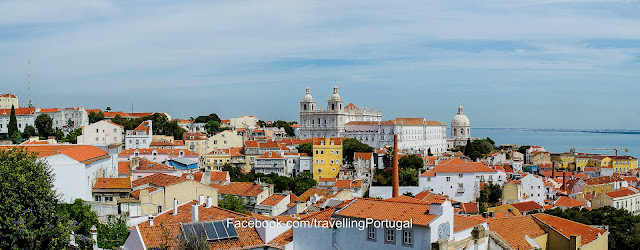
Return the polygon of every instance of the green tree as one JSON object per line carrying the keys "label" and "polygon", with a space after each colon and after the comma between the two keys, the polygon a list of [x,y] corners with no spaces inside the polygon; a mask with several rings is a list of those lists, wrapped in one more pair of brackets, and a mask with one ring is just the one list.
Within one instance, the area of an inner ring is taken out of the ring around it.
{"label": "green tree", "polygon": [[305,153],[309,156],[313,156],[312,151],[312,144],[310,143],[302,143],[297,146],[297,151],[300,153]]}
{"label": "green tree", "polygon": [[399,185],[402,186],[417,186],[418,184],[418,170],[414,168],[405,168],[399,171]]}
{"label": "green tree", "polygon": [[210,120],[205,124],[205,128],[209,136],[215,135],[219,131],[221,124],[220,122],[214,120]]}
{"label": "green tree", "polygon": [[61,221],[59,217],[55,215],[55,210],[59,200],[53,187],[53,175],[48,165],[42,161],[37,161],[36,155],[28,152],[21,148],[14,148],[10,150],[0,150],[0,227],[2,232],[0,236],[0,249],[62,249],[68,241],[70,231],[68,226]]}
{"label": "green tree", "polygon": [[[90,123],[94,123],[100,121],[104,119],[104,113],[101,111],[95,112],[93,111],[88,114],[89,122]],[[107,111],[109,111],[108,109]]]}
{"label": "green tree", "polygon": [[27,125],[24,130],[23,135],[22,133],[23,138],[27,139],[33,136],[36,136],[37,134],[35,127],[31,126],[32,125]]}
{"label": "green tree", "polygon": [[356,152],[360,152],[365,153],[373,152],[375,150],[370,146],[366,144],[365,144],[354,138],[347,138],[343,140],[343,160],[344,162],[349,164],[353,162],[354,153]]}
{"label": "green tree", "polygon": [[474,146],[471,141],[469,137],[468,139],[464,150],[464,155],[470,157],[475,150]]}
{"label": "green tree", "polygon": [[10,139],[14,144],[18,144],[22,142],[22,136],[20,132],[21,131],[16,131],[11,135]]}
{"label": "green tree", "polygon": [[53,135],[54,135],[54,131],[52,126],[53,122],[51,117],[49,115],[45,114],[41,114],[36,117],[35,124],[35,126],[37,130],[40,137],[48,138],[48,136]]}
{"label": "green tree", "polygon": [[68,142],[75,144],[77,143],[77,137],[81,135],[82,135],[82,128],[78,128],[69,132],[66,137],[65,140]]}
{"label": "green tree", "polygon": [[216,113],[212,113],[206,116],[197,116],[199,117],[195,118],[194,123],[206,123],[209,121],[216,121],[220,123],[221,123],[221,120]]}
{"label": "green tree", "polygon": [[218,202],[219,207],[234,211],[240,213],[245,213],[245,212],[244,205],[243,207],[244,201],[243,200],[235,196],[231,195],[226,195],[223,199]]}
{"label": "green tree", "polygon": [[528,145],[523,145],[519,147],[518,152],[523,153],[521,154],[526,155],[526,150],[530,148],[532,146]]}
{"label": "green tree", "polygon": [[91,210],[91,206],[87,204],[81,199],[77,199],[72,203],[68,204],[64,203],[59,204],[56,208],[56,212],[61,219],[65,222],[70,222],[70,224],[75,225],[71,229],[77,234],[81,234],[86,236],[90,236],[90,230],[93,225],[97,225],[99,222],[96,213]]}
{"label": "green tree", "polygon": [[59,128],[55,128],[54,130],[54,134],[57,141],[62,142],[66,142],[66,140],[63,130]]}
{"label": "green tree", "polygon": [[97,228],[98,232],[98,247],[108,249],[116,249],[124,244],[129,234],[129,231],[126,222],[126,217],[124,214],[118,216],[112,215],[108,215],[106,223],[102,223],[98,224]]}
{"label": "green tree", "polygon": [[398,164],[399,168],[403,169],[407,168],[420,169],[424,167],[424,160],[418,156],[416,155],[407,155],[409,156],[405,156],[401,157],[398,161]]}
{"label": "green tree", "polygon": [[8,134],[9,136],[13,136],[16,131],[19,131],[17,123],[17,120],[14,106],[12,104],[10,115],[10,117],[8,125]]}
{"label": "green tree", "polygon": [[230,164],[230,163],[226,163],[222,166],[222,170],[225,171],[227,171],[229,173],[231,181],[234,182],[238,182],[241,176],[244,175],[241,171],[241,169],[240,167],[236,167]]}
{"label": "green tree", "polygon": [[296,175],[296,176],[291,183],[292,187],[291,189],[296,195],[300,195],[307,191],[309,189],[317,184],[317,183],[313,178],[313,174],[310,172],[302,172]]}

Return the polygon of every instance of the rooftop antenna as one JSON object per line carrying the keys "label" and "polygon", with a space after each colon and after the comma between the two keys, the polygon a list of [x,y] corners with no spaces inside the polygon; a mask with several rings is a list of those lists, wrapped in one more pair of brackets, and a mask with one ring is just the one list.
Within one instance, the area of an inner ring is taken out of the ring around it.
{"label": "rooftop antenna", "polygon": [[31,86],[30,69],[30,60],[28,60],[28,86],[29,100],[28,107],[34,107],[31,97]]}
{"label": "rooftop antenna", "polygon": [[133,113],[134,109],[134,105],[132,101],[131,108],[131,113]]}

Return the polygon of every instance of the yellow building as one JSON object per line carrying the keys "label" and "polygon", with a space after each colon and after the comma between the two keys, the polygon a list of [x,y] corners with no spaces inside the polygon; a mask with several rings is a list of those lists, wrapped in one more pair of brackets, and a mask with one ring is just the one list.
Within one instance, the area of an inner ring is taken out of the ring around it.
{"label": "yellow building", "polygon": [[132,182],[133,190],[131,193],[132,196],[139,199],[141,210],[141,215],[153,215],[173,208],[175,198],[179,204],[195,200],[199,200],[211,198],[213,207],[218,205],[218,190],[208,185],[192,180],[188,180],[184,178],[162,174],[156,174],[154,175],[145,177]]}
{"label": "yellow building", "polygon": [[337,177],[339,172],[342,161],[342,138],[313,138],[313,143],[312,147],[313,155],[313,176],[316,181],[320,178],[328,178]]}
{"label": "yellow building", "polygon": [[630,156],[610,156],[610,165],[613,169],[614,173],[621,172],[626,172],[630,170],[636,169],[638,166],[638,159]]}
{"label": "yellow building", "polygon": [[15,109],[19,108],[18,101],[18,97],[12,94],[0,94],[0,109],[11,109],[12,105]]}
{"label": "yellow building", "polygon": [[612,159],[606,156],[605,156],[595,155],[597,156],[593,156],[589,159],[588,166],[591,167],[600,168],[609,166]]}
{"label": "yellow building", "polygon": [[514,203],[519,201],[524,196],[523,191],[522,185],[519,184],[519,181],[509,181],[503,185],[503,189],[502,193],[503,195],[502,200],[503,198],[503,203]]}
{"label": "yellow building", "polygon": [[228,149],[216,149],[208,153],[204,156],[204,164],[206,168],[207,171],[221,171],[224,164],[226,163],[230,163],[231,159],[230,149],[226,148]]}
{"label": "yellow building", "polygon": [[589,163],[592,157],[590,156],[582,155],[580,155],[575,158],[575,166],[581,171],[586,167],[590,166],[589,165]]}
{"label": "yellow building", "polygon": [[565,153],[554,153],[550,155],[551,161],[552,162],[554,162],[559,169],[563,169],[574,170],[576,165],[575,162],[575,155],[571,153]]}
{"label": "yellow building", "polygon": [[240,135],[238,131],[232,130],[225,130],[214,135],[209,138],[207,142],[209,152],[215,149],[223,148],[240,147],[244,147],[244,136]]}
{"label": "yellow building", "polygon": [[184,139],[186,149],[187,149],[201,156],[205,155],[209,152],[207,148],[207,137],[205,134],[198,132],[185,132],[183,135],[183,141]]}

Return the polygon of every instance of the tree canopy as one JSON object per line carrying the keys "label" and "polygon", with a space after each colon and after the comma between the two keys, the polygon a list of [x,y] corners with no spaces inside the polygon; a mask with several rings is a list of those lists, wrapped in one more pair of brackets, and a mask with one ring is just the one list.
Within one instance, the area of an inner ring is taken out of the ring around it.
{"label": "tree canopy", "polygon": [[398,161],[398,164],[399,168],[406,169],[404,168],[420,169],[424,167],[424,160],[417,155],[409,155],[401,157]]}
{"label": "tree canopy", "polygon": [[116,115],[111,121],[117,124],[122,126],[126,130],[133,130],[143,122],[147,120],[152,120],[152,127],[154,135],[163,135],[172,136],[178,140],[182,140],[182,137],[185,130],[178,125],[177,121],[169,121],[165,114],[159,113],[154,113],[154,114],[140,118],[136,118],[130,119],[121,117],[120,115]]}
{"label": "tree canopy", "polygon": [[40,137],[48,138],[48,136],[53,135],[54,135],[55,132],[53,128],[53,121],[51,117],[49,115],[45,114],[41,114],[36,117],[35,122],[35,126],[37,130]]}
{"label": "tree canopy", "polygon": [[283,128],[287,134],[287,135],[291,137],[295,136],[294,130],[291,125],[298,123],[296,122],[288,122],[281,120],[276,121],[270,124],[266,124],[264,121],[260,120],[257,124],[262,127],[272,127]]}
{"label": "tree canopy", "polygon": [[316,183],[311,172],[304,172],[297,174],[294,178],[283,176],[273,173],[266,175],[262,173],[256,173],[258,174],[250,173],[246,174],[242,173],[240,167],[235,167],[229,164],[225,164],[223,167],[223,171],[228,171],[232,182],[255,182],[259,178],[262,182],[274,185],[275,192],[279,193],[285,191],[292,191],[294,194],[299,195],[303,193],[310,188],[316,185]]}
{"label": "tree canopy", "polygon": [[104,119],[104,113],[101,111],[96,112],[92,111],[91,113],[90,111],[88,115],[89,123],[94,123],[100,121]]}
{"label": "tree canopy", "polygon": [[464,155],[470,158],[475,161],[479,158],[482,158],[494,150],[495,146],[495,142],[488,137],[486,139],[476,140],[472,140],[468,139],[467,144],[463,149]]}
{"label": "tree canopy", "polygon": [[36,136],[37,134],[37,132],[34,126],[28,125],[27,125],[24,130],[23,135],[22,133],[23,138],[27,139],[33,136]]}
{"label": "tree canopy", "polygon": [[221,120],[216,113],[212,113],[206,116],[199,116],[194,119],[194,123],[206,123],[210,121],[216,121],[221,124]]}
{"label": "tree canopy", "polygon": [[8,134],[9,136],[13,136],[15,132],[19,132],[15,110],[14,106],[12,105],[10,113],[10,117],[8,125]]}
{"label": "tree canopy", "polygon": [[219,207],[234,211],[239,213],[243,213],[245,212],[244,205],[244,201],[241,199],[233,195],[226,195],[223,199],[218,202]]}
{"label": "tree canopy", "polygon": [[59,217],[55,215],[58,199],[53,188],[53,176],[49,167],[45,162],[37,161],[35,154],[28,152],[21,148],[14,148],[10,150],[0,150],[0,226],[2,232],[0,236],[0,249],[62,249],[69,240],[69,227]]}
{"label": "tree canopy", "polygon": [[365,144],[354,138],[347,138],[343,140],[343,160],[344,162],[349,164],[353,162],[354,153],[357,152],[366,153],[373,152],[374,148],[366,144]]}
{"label": "tree canopy", "polygon": [[309,156],[312,156],[312,144],[310,143],[302,143],[297,146],[297,151],[300,153],[305,153]]}

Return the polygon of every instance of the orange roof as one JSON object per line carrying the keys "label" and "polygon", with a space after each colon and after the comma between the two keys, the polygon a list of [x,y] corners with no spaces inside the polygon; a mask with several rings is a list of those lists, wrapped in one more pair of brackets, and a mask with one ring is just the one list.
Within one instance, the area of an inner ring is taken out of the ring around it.
{"label": "orange roof", "polygon": [[134,155],[134,152],[137,151],[141,154],[151,154],[155,151],[159,154],[167,154],[173,156],[179,156],[179,152],[184,152],[184,155],[197,155],[193,152],[188,150],[180,149],[128,149],[123,151],[118,155]]}
{"label": "orange roof", "polygon": [[399,196],[386,199],[385,199],[386,201],[399,202],[413,203],[422,204],[429,204],[429,203],[418,199],[403,195],[401,195]]}
{"label": "orange roof", "polygon": [[27,150],[31,152],[35,152],[39,158],[50,156],[58,154],[63,154],[73,159],[82,163],[88,163],[92,162],[96,160],[108,158],[110,157],[108,153],[94,146],[88,145],[23,145],[19,146],[0,146],[0,149],[6,149],[16,147],[22,147]]}
{"label": "orange roof", "polygon": [[[185,140],[206,140],[207,138],[207,137],[204,133],[198,132],[184,132],[183,135],[182,139]],[[194,137],[193,138],[193,139],[190,138]]]}
{"label": "orange roof", "polygon": [[218,193],[227,195],[248,196],[256,196],[263,192],[259,185],[252,182],[232,182],[227,184],[223,185],[218,184],[210,185],[211,186],[218,189]]}
{"label": "orange roof", "polygon": [[428,226],[431,221],[435,219],[439,215],[429,214],[429,205],[425,204],[399,202],[362,198],[357,198],[350,204],[335,214],[337,215],[347,217],[365,219],[370,218],[374,220],[382,221],[387,220],[391,221],[408,220],[412,220],[414,225]]}
{"label": "orange roof", "polygon": [[572,176],[575,178],[588,178],[588,176],[586,174],[582,173],[578,173]]}
{"label": "orange roof", "polygon": [[337,180],[333,187],[335,187],[339,189],[359,188],[362,186],[362,180]]}
{"label": "orange roof", "polygon": [[213,171],[215,172],[211,172],[210,177],[211,181],[223,181],[228,179],[229,175],[228,171]]}
{"label": "orange roof", "polygon": [[197,182],[201,182],[203,175],[203,173],[201,172],[197,172],[193,173],[183,173],[181,177],[181,178],[190,179],[187,177],[192,176],[193,176],[193,180]]}
{"label": "orange roof", "polygon": [[162,140],[164,141],[152,141],[150,144],[150,146],[174,146],[176,145],[173,142],[169,141]]}
{"label": "orange roof", "polygon": [[481,172],[495,172],[497,171],[481,163],[477,162],[466,162],[459,158],[455,158],[453,159],[437,165],[434,168],[437,173],[460,173]]}
{"label": "orange roof", "polygon": [[135,133],[139,131],[143,131],[146,132],[147,135],[149,135],[151,134],[149,128],[149,121],[144,121],[137,127],[133,130],[134,132]]}
{"label": "orange roof", "polygon": [[478,213],[479,211],[478,204],[476,203],[471,202],[469,203],[460,203],[460,206],[463,212],[466,213]]}
{"label": "orange roof", "polygon": [[16,96],[12,94],[7,93],[5,94],[0,94],[0,97],[5,97],[10,98],[8,97],[12,98],[16,98]]}
{"label": "orange roof", "polygon": [[296,201],[301,202],[305,202],[309,200],[309,198],[315,194],[319,195],[317,196],[322,196],[326,197],[329,195],[330,191],[327,189],[314,188],[310,188],[302,194],[296,199]]}
{"label": "orange roof", "polygon": [[354,160],[360,159],[365,160],[371,160],[372,156],[372,153],[365,153],[355,152],[354,155]]}
{"label": "orange roof", "polygon": [[396,125],[394,124],[403,125],[415,125],[413,126],[422,125],[426,125],[427,122],[425,118],[397,118],[393,120],[383,121],[379,124],[386,125]]}
{"label": "orange roof", "polygon": [[258,157],[258,159],[283,159],[285,158],[276,152],[270,151],[269,152],[265,152],[265,153]]}
{"label": "orange roof", "polygon": [[139,160],[139,165],[132,171],[154,171],[171,170],[175,170],[175,168],[171,166],[166,165],[150,161],[145,158],[141,157],[136,157],[138,158],[134,158]]}
{"label": "orange roof", "polygon": [[425,121],[427,122],[427,126],[444,126],[444,124],[438,121]]}
{"label": "orange roof", "polygon": [[[314,137],[312,141],[312,144],[315,145],[321,145],[322,142],[325,142],[325,138],[315,137]],[[344,138],[328,138],[330,142],[333,142],[335,146],[336,145],[341,145]]]}
{"label": "orange roof", "polygon": [[543,213],[538,214],[532,215],[540,221],[545,224],[553,228],[564,236],[569,239],[571,235],[581,235],[581,245],[585,245],[593,241],[600,235],[604,234],[606,230],[593,227],[572,221]]}
{"label": "orange roof", "polygon": [[[16,116],[21,115],[33,115],[35,112],[35,108],[14,108]],[[10,116],[11,112],[11,109],[0,109],[0,115],[5,116]]]}
{"label": "orange roof", "polygon": [[47,141],[27,141],[25,142],[24,142],[20,145],[46,145],[50,143]]}
{"label": "orange roof", "polygon": [[566,196],[562,196],[556,200],[554,204],[556,206],[571,207],[575,207],[586,206],[586,204],[579,201],[570,197]]}
{"label": "orange roof", "polygon": [[290,229],[276,237],[268,243],[268,245],[283,249],[284,249],[284,246],[292,242],[293,240],[293,231],[294,230]]}
{"label": "orange roof", "polygon": [[631,195],[636,194],[636,192],[630,189],[625,188],[623,189],[622,189],[610,192],[604,193],[608,196],[612,198],[617,198]]}
{"label": "orange roof", "polygon": [[479,225],[486,222],[484,220],[480,220],[465,216],[458,215],[454,215],[454,232],[458,232]]}
{"label": "orange roof", "polygon": [[616,175],[612,176],[604,176],[589,178],[584,179],[585,183],[588,185],[597,185],[611,183],[619,181],[623,181],[624,180],[620,177]]}
{"label": "orange roof", "polygon": [[[178,214],[174,216],[172,208],[162,213],[157,215],[154,219],[154,225],[158,225],[162,223],[166,224],[183,223],[190,223],[192,218],[191,217],[191,209],[192,205],[197,204],[197,201],[194,200],[178,206]],[[199,221],[209,221],[222,220],[230,218],[242,218],[249,216],[229,210],[220,207],[214,206],[209,207],[211,208],[205,208],[206,204],[202,205],[198,208]],[[144,222],[138,225],[144,226],[148,226],[148,222]]]}
{"label": "orange roof", "polygon": [[531,216],[522,216],[518,217],[512,217],[493,219],[489,221],[489,229],[496,233],[514,249],[532,249],[533,247],[527,241],[525,235],[531,238],[535,238],[544,235],[546,233]]}
{"label": "orange roof", "polygon": [[521,212],[526,212],[534,210],[540,210],[544,208],[544,207],[533,201],[524,201],[526,202],[512,203],[510,205],[517,209]]}
{"label": "orange roof", "polygon": [[96,183],[93,188],[96,189],[131,189],[131,183],[130,178],[96,178]]}
{"label": "orange roof", "polygon": [[122,162],[118,162],[118,174],[126,174],[130,173],[130,162],[128,161],[124,161]]}
{"label": "orange roof", "polygon": [[322,177],[318,179],[318,182],[336,182],[337,180],[337,178]]}
{"label": "orange roof", "polygon": [[260,205],[267,206],[274,206],[287,197],[287,196],[279,194],[274,194],[266,199],[260,203]]}
{"label": "orange roof", "polygon": [[431,170],[426,171],[420,175],[423,177],[432,177],[436,176],[436,172],[435,169],[431,169]]}
{"label": "orange roof", "polygon": [[40,109],[39,113],[52,113],[57,112],[60,110],[57,108],[49,108],[47,109]]}
{"label": "orange roof", "polygon": [[175,176],[159,173],[157,173],[152,175],[141,178],[132,182],[133,187],[135,187],[146,184],[151,184],[155,186],[163,187],[171,185],[182,182],[187,181],[187,179]]}
{"label": "orange roof", "polygon": [[148,190],[149,193],[151,193],[159,189],[155,187],[148,187],[146,188],[135,190],[130,193],[132,197],[139,198],[140,192],[143,190]]}

